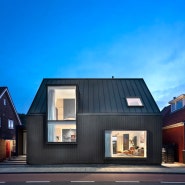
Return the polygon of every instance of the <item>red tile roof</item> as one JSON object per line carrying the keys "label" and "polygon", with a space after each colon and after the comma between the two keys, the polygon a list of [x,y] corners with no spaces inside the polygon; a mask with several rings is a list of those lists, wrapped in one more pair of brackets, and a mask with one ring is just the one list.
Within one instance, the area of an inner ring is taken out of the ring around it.
{"label": "red tile roof", "polygon": [[185,107],[176,111],[171,113],[171,107],[170,105],[166,107],[162,110],[163,122],[163,127],[166,126],[181,122],[185,122]]}

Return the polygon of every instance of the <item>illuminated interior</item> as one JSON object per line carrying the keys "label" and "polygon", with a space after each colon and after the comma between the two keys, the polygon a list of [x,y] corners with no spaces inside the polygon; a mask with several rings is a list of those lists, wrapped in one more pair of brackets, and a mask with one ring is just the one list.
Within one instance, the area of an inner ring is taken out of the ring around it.
{"label": "illuminated interior", "polygon": [[118,130],[114,131],[105,131],[105,157],[115,157],[138,158],[136,157],[142,158],[146,158],[147,156],[147,132],[145,131],[127,131]]}
{"label": "illuminated interior", "polygon": [[74,86],[52,86],[48,87],[48,142],[76,142],[76,87]]}
{"label": "illuminated interior", "polygon": [[76,142],[76,123],[72,122],[68,121],[70,122],[65,123],[67,122],[62,123],[54,122],[48,122],[48,141],[51,142]]}

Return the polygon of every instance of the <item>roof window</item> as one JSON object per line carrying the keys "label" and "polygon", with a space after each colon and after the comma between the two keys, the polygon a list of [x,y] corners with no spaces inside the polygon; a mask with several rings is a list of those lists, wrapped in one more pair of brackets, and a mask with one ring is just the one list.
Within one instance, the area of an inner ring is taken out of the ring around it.
{"label": "roof window", "polygon": [[127,105],[130,106],[143,106],[143,104],[140,98],[126,98],[127,102]]}
{"label": "roof window", "polygon": [[172,98],[174,99],[170,101],[169,104],[171,104],[171,112],[173,112],[183,108],[185,105],[185,95],[183,94],[179,96],[176,98],[177,97]]}

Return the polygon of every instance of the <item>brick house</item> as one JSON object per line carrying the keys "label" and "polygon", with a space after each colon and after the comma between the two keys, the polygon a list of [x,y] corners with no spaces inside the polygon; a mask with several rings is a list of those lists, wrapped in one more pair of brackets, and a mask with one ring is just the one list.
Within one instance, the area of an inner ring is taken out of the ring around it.
{"label": "brick house", "polygon": [[2,160],[6,158],[9,158],[11,155],[12,154],[16,152],[16,126],[21,125],[21,122],[18,115],[11,97],[7,87],[0,87],[0,160]]}
{"label": "brick house", "polygon": [[173,145],[175,146],[174,151],[175,152],[174,157],[174,161],[178,162],[182,162],[184,161],[183,156],[183,152],[185,149],[185,132],[184,128],[185,118],[185,94],[183,94],[181,95],[173,98],[169,103],[170,105],[166,107],[162,110],[163,120],[163,132],[162,130],[163,136],[163,145]]}

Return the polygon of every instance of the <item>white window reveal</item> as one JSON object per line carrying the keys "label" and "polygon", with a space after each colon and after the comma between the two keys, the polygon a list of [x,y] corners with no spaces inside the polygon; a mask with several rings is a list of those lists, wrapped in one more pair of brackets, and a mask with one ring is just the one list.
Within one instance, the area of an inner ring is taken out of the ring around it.
{"label": "white window reveal", "polygon": [[130,106],[143,106],[142,102],[140,98],[126,98],[127,102],[127,105]]}
{"label": "white window reveal", "polygon": [[106,130],[105,133],[105,157],[112,158],[146,158],[147,156],[147,131],[143,130],[140,131],[136,130]]}
{"label": "white window reveal", "polygon": [[176,98],[177,97],[173,97],[175,98],[168,103],[171,104],[171,112],[172,112],[176,111],[185,107],[185,95],[183,94],[179,96]]}
{"label": "white window reveal", "polygon": [[10,129],[14,129],[14,121],[12,120],[8,120],[8,128]]}
{"label": "white window reveal", "polygon": [[76,86],[49,86],[48,89],[48,112],[47,110],[48,116],[47,126],[48,130],[48,137],[47,141],[50,142],[62,142],[67,143],[76,142]]}

